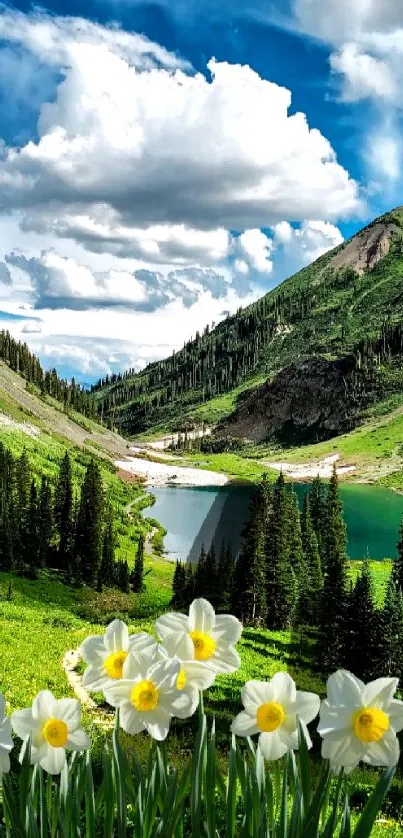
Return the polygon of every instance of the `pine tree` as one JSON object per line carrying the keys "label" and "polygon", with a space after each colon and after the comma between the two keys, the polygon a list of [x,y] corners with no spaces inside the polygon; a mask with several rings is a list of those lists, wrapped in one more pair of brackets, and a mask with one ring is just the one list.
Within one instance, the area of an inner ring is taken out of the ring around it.
{"label": "pine tree", "polygon": [[71,581],[73,568],[74,533],[75,527],[72,476],[70,456],[67,451],[61,463],[54,499],[54,518],[58,541],[58,564],[64,573],[68,581]]}
{"label": "pine tree", "polygon": [[205,596],[206,584],[207,584],[206,575],[206,560],[207,558],[205,549],[203,544],[202,544],[198,562],[194,574],[194,596],[197,598]]}
{"label": "pine tree", "polygon": [[195,597],[195,576],[193,566],[188,562],[185,569],[185,580],[184,603],[184,607],[187,608],[191,603]]}
{"label": "pine tree", "polygon": [[358,677],[365,681],[371,680],[374,676],[374,670],[376,666],[374,655],[377,643],[376,633],[377,629],[376,612],[374,601],[373,583],[368,558],[363,563],[362,569],[356,580],[353,590],[348,598],[345,617],[345,623],[343,657],[343,665]]}
{"label": "pine tree", "polygon": [[14,565],[17,572],[21,572],[24,566],[28,561],[29,539],[29,510],[31,479],[31,472],[28,457],[24,450],[16,464],[16,496],[17,510],[16,531],[16,538],[14,546]]}
{"label": "pine tree", "polygon": [[339,496],[337,472],[334,466],[332,477],[329,484],[326,513],[326,558],[320,627],[321,631],[319,641],[319,654],[322,665],[326,671],[336,669],[342,665],[344,641],[343,637],[348,586],[347,579],[346,529],[343,517],[342,506]]}
{"label": "pine tree", "polygon": [[310,597],[308,571],[303,546],[301,526],[301,520],[297,495],[294,486],[289,494],[289,517],[288,524],[289,528],[290,560],[291,566],[294,572],[297,588],[297,599],[296,614],[300,621],[304,621],[307,609],[307,603]]}
{"label": "pine tree", "polygon": [[381,614],[380,624],[378,676],[399,676],[402,684],[403,660],[403,594],[392,573],[389,579],[383,608]]}
{"label": "pine tree", "polygon": [[144,536],[141,532],[139,538],[135,560],[133,570],[130,578],[132,589],[134,593],[139,593],[143,592],[145,588],[144,579],[144,553],[145,541]]}
{"label": "pine tree", "polygon": [[397,551],[398,555],[396,560],[394,561],[393,570],[393,575],[396,582],[400,587],[403,592],[403,518],[399,528],[399,538],[397,546]]}
{"label": "pine tree", "polygon": [[217,590],[217,578],[216,557],[214,541],[213,541],[206,556],[205,567],[205,579],[203,596],[214,605],[217,605],[219,601],[219,593]]}
{"label": "pine tree", "polygon": [[38,535],[39,539],[38,556],[38,563],[40,567],[47,566],[49,562],[51,545],[53,536],[53,501],[51,488],[47,478],[43,476],[41,482],[38,503]]}
{"label": "pine tree", "polygon": [[76,534],[76,554],[80,561],[82,576],[84,582],[91,587],[97,587],[102,557],[103,535],[104,498],[102,480],[99,467],[95,460],[91,460],[87,467],[81,492]]}
{"label": "pine tree", "polygon": [[267,588],[267,624],[270,629],[287,629],[291,624],[294,616],[297,599],[297,583],[290,559],[289,522],[289,501],[283,474],[281,473],[276,481],[273,493],[271,508],[268,519],[266,546],[267,574],[266,580]]}
{"label": "pine tree", "polygon": [[323,587],[323,579],[320,555],[318,545],[316,533],[313,527],[312,522],[310,508],[310,494],[306,492],[304,498],[303,509],[301,521],[301,528],[303,549],[305,558],[308,576],[308,588],[309,592],[302,604],[302,613],[306,621],[311,625],[317,625],[319,620],[320,609]]}
{"label": "pine tree", "polygon": [[223,541],[220,553],[217,570],[217,590],[219,595],[218,599],[221,605],[225,608],[230,604],[231,594],[233,585],[234,567],[234,557],[230,543],[228,543],[226,547]]}
{"label": "pine tree", "polygon": [[108,587],[113,585],[114,579],[115,547],[115,538],[113,516],[113,508],[108,504],[106,515],[106,520],[103,533],[102,552],[100,571],[98,575],[98,589],[104,585]]}
{"label": "pine tree", "polygon": [[130,593],[130,576],[128,564],[126,560],[122,560],[117,563],[118,564],[117,573],[118,571],[117,581],[117,585],[122,592],[126,593]]}
{"label": "pine tree", "polygon": [[233,574],[233,582],[231,594],[231,611],[241,618],[244,623],[256,625],[265,624],[267,612],[266,569],[265,541],[268,510],[268,496],[266,483],[262,482],[251,499],[249,510],[249,519],[242,532],[242,544],[240,553],[236,562]]}
{"label": "pine tree", "polygon": [[326,495],[323,483],[318,475],[313,481],[309,492],[310,510],[312,525],[317,541],[323,569],[325,560],[326,523],[326,510],[327,504],[326,499]]}
{"label": "pine tree", "polygon": [[171,604],[173,607],[180,608],[186,606],[185,594],[186,584],[186,572],[185,565],[178,560],[176,563],[172,585],[173,597],[172,595]]}
{"label": "pine tree", "polygon": [[29,546],[26,556],[26,563],[28,566],[29,572],[32,578],[36,578],[39,564],[39,549],[40,545],[39,532],[38,497],[35,481],[32,480],[30,491],[29,504],[27,522],[27,538]]}
{"label": "pine tree", "polygon": [[14,544],[16,536],[16,523],[14,515],[15,507],[14,503],[15,499],[15,495],[14,470],[15,466],[14,459],[0,441],[0,569],[6,571],[13,569],[14,559]]}

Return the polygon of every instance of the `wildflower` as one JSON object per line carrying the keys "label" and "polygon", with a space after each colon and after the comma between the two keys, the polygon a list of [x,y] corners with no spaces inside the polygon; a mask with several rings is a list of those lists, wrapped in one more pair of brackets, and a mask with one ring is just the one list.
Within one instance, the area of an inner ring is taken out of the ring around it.
{"label": "wildflower", "polygon": [[232,615],[216,615],[211,603],[201,598],[193,601],[190,607],[188,616],[173,612],[165,615],[157,619],[156,624],[157,634],[164,643],[169,642],[171,650],[180,660],[187,661],[195,660],[206,663],[217,673],[232,673],[240,667],[240,658],[235,649],[235,645],[239,639],[242,631],[242,624]]}
{"label": "wildflower", "polygon": [[[202,661],[194,660],[181,660],[176,686],[183,694],[187,694],[191,699],[191,709],[188,715],[193,715],[199,704],[201,692],[211,687],[214,682],[216,675],[215,671]],[[160,647],[160,656],[165,659],[179,658],[175,653],[175,643],[173,638],[167,638],[165,642]]]}
{"label": "wildflower", "polygon": [[123,678],[105,689],[105,697],[109,704],[120,710],[120,725],[128,733],[134,735],[145,729],[155,739],[161,741],[166,738],[172,716],[187,718],[191,712],[191,697],[177,688],[177,684],[180,671],[180,661],[176,659],[166,659],[150,665],[145,655],[129,654],[123,666]]}
{"label": "wildflower", "polygon": [[240,736],[250,736],[259,733],[259,747],[266,760],[278,760],[288,751],[298,749],[299,744],[298,729],[298,720],[302,725],[308,749],[312,744],[306,725],[318,714],[320,702],[319,697],[313,693],[297,691],[295,683],[289,674],[283,671],[275,674],[269,682],[249,681],[243,687],[241,697],[245,710],[237,715],[232,724],[232,732]]}
{"label": "wildflower", "polygon": [[339,670],[329,677],[327,684],[327,699],[321,703],[318,731],[323,738],[322,749],[322,756],[330,761],[333,770],[337,771],[342,767],[351,770],[361,761],[374,766],[392,766],[397,764],[399,757],[399,746],[396,733],[403,729],[403,702],[397,700],[393,697],[398,685],[398,678],[380,678],[365,684],[348,671]]}
{"label": "wildflower", "polygon": [[12,729],[10,719],[5,716],[5,701],[4,696],[0,693],[0,785],[1,783],[3,774],[8,773],[10,769],[10,761],[9,754],[13,746],[13,742],[11,734]]}
{"label": "wildflower", "polygon": [[39,763],[49,774],[59,774],[64,766],[66,758],[65,749],[76,751],[87,750],[90,746],[90,739],[80,726],[81,716],[81,709],[78,700],[68,698],[57,700],[50,691],[45,690],[38,693],[32,704],[32,708],[15,711],[10,718],[14,732],[25,742],[30,738],[31,746],[31,764]]}
{"label": "wildflower", "polygon": [[123,666],[128,654],[135,649],[139,652],[145,652],[152,657],[157,655],[158,643],[144,631],[130,636],[126,624],[120,620],[114,620],[108,626],[104,635],[87,637],[82,644],[80,650],[82,657],[88,665],[83,676],[83,686],[91,692],[102,692],[108,686],[122,678]]}

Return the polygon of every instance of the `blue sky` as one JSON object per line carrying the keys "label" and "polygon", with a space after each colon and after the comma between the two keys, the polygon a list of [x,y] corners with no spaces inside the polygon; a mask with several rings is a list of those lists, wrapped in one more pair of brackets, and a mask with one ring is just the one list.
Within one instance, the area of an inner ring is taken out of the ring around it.
{"label": "blue sky", "polygon": [[54,365],[87,381],[114,370],[141,366],[180,347],[195,331],[246,304],[392,206],[401,203],[402,169],[401,131],[403,32],[403,9],[399,0],[390,0],[382,9],[376,1],[291,0],[236,2],[225,0],[175,0],[145,3],[134,0],[93,1],[85,4],[53,2],[39,9],[23,2],[0,7],[0,327],[27,341],[46,366]]}

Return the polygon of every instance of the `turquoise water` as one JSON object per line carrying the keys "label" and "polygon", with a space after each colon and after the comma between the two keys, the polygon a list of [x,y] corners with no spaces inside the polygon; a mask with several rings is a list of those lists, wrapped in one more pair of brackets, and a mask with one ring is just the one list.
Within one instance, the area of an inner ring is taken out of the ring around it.
{"label": "turquoise water", "polygon": [[[232,544],[233,549],[237,554],[241,541],[241,530],[248,517],[248,508],[253,486],[216,487],[168,487],[151,489],[157,500],[151,514],[166,528],[165,547],[172,558],[179,558],[184,561],[197,561],[202,542],[208,550],[213,540],[218,547],[223,540]],[[371,559],[394,557],[396,553],[397,533],[403,514],[403,497],[385,489],[363,484],[341,484],[340,489],[348,535],[348,549],[351,559],[361,559],[368,553]],[[295,488],[301,500],[307,487],[303,484],[296,484]]]}

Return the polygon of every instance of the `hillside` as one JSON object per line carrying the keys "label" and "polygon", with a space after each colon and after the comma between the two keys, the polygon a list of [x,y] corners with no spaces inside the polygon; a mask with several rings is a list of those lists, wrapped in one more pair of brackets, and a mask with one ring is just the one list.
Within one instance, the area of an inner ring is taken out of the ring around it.
{"label": "hillside", "polygon": [[[321,378],[338,378],[341,388],[347,390],[347,398],[340,410],[340,421],[329,421],[331,394],[328,386],[324,415],[299,426],[295,435],[289,420],[307,397],[306,388],[302,387],[300,399],[289,408],[279,407],[288,431],[296,438],[317,439],[343,432],[358,423],[362,410],[401,388],[400,337],[394,333],[391,342],[386,328],[403,321],[403,208],[399,207],[370,224],[346,242],[318,259],[247,308],[228,318],[211,331],[207,328],[170,358],[150,365],[137,375],[131,371],[102,381],[94,390],[100,412],[111,418],[119,429],[130,435],[163,427],[178,425],[178,416],[183,421],[214,421],[228,417],[239,401],[249,415],[255,411],[256,403],[261,401],[262,390],[253,390],[268,381],[276,387],[276,375],[282,370],[283,377],[277,387],[300,377],[299,364],[315,356],[331,364],[327,370],[319,365]],[[262,439],[279,432],[275,417],[251,437]],[[237,416],[233,430],[244,434],[243,415]],[[313,382],[314,369],[307,366],[308,382]],[[249,403],[241,397],[246,391],[253,391]],[[290,366],[290,381],[284,372]],[[315,393],[320,389],[313,383]]]}

